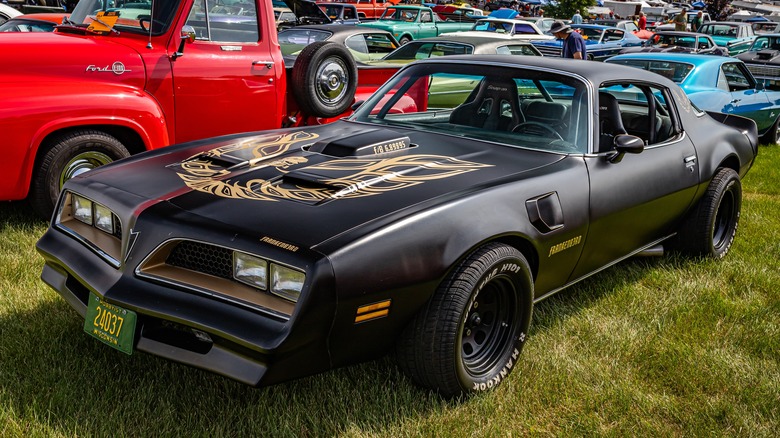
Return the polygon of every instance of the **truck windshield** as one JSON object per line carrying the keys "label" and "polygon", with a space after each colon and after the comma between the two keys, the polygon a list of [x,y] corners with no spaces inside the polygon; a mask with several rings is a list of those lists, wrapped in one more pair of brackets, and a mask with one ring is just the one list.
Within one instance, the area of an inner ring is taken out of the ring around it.
{"label": "truck windshield", "polygon": [[166,32],[172,23],[181,0],[80,0],[70,17],[70,22],[75,25],[91,26],[90,30],[99,33],[122,32],[126,31],[130,32],[147,34],[151,31],[154,36]]}

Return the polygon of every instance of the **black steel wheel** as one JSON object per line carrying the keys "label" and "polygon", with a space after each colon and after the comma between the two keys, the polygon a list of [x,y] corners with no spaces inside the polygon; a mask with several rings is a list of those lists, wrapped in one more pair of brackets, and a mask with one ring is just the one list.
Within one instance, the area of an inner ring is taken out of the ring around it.
{"label": "black steel wheel", "polygon": [[740,215],[742,194],[741,183],[738,175],[733,169],[721,168],[716,173],[702,198],[681,226],[674,242],[675,248],[688,255],[709,257],[719,259],[727,254],[735,238]]}
{"label": "black steel wheel", "polygon": [[103,132],[91,130],[78,130],[59,136],[52,141],[39,160],[33,178],[31,190],[28,198],[35,211],[43,217],[50,218],[62,187],[66,181],[95,168],[129,156],[129,152],[119,140],[112,136]]}
{"label": "black steel wheel", "polygon": [[332,42],[324,41],[319,41],[306,46],[297,57],[293,69],[292,75],[293,81],[290,87],[296,102],[305,114],[319,117],[335,117],[345,112],[353,103],[357,86],[357,66],[347,48]]}
{"label": "black steel wheel", "polygon": [[398,342],[396,352],[399,365],[417,384],[437,391],[449,397],[489,390],[497,386],[513,370],[526,339],[531,318],[533,301],[533,283],[529,265],[524,256],[515,248],[501,244],[493,243],[480,248],[458,265],[437,289],[429,303],[407,327]]}

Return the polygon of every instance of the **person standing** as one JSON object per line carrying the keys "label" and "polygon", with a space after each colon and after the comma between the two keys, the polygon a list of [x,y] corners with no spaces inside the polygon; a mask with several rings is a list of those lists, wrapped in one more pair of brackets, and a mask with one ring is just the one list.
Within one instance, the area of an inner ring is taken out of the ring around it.
{"label": "person standing", "polygon": [[703,23],[703,12],[699,10],[696,16],[693,20],[691,26],[691,31],[694,32],[698,32],[700,27]]}
{"label": "person standing", "polygon": [[562,40],[562,58],[579,59],[587,59],[587,52],[585,40],[583,38],[578,32],[573,32],[572,28],[559,20],[556,20],[551,26],[550,31],[556,38]]}
{"label": "person standing", "polygon": [[640,11],[639,16],[638,22],[638,26],[639,30],[646,30],[646,28],[647,20],[644,12]]}
{"label": "person standing", "polygon": [[683,8],[679,14],[674,17],[673,22],[675,27],[675,31],[687,31],[687,8]]}
{"label": "person standing", "polygon": [[582,24],[583,20],[583,19],[580,13],[580,12],[579,8],[572,17],[571,19],[571,23],[574,24]]}

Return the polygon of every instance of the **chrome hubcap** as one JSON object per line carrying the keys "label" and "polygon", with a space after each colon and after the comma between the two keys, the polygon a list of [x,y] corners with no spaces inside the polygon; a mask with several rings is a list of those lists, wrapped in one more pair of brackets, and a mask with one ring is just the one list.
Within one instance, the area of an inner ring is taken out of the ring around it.
{"label": "chrome hubcap", "polygon": [[93,151],[89,151],[77,155],[65,164],[59,178],[59,188],[61,189],[65,182],[88,171],[100,166],[110,163],[114,160],[111,157],[101,152]]}
{"label": "chrome hubcap", "polygon": [[335,105],[346,94],[349,83],[347,76],[347,67],[338,57],[332,57],[326,59],[321,65],[317,72],[317,93],[323,103],[330,105]]}

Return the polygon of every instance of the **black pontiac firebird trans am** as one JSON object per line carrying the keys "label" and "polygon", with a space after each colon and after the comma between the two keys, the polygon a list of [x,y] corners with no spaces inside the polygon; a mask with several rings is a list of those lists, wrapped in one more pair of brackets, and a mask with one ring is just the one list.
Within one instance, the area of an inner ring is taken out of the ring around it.
{"label": "black pontiac firebird trans am", "polygon": [[268,385],[395,352],[400,367],[418,384],[450,397],[494,388],[511,372],[527,339],[533,304],[627,257],[669,249],[698,257],[724,257],[735,237],[741,206],[741,181],[758,155],[756,127],[749,119],[699,111],[676,85],[662,76],[629,67],[552,59],[488,56],[434,58],[406,66],[345,120],[328,125],[228,136],[169,147],[106,166],[67,181],[50,226],[36,246],[45,259],[42,278],[85,318],[85,332],[123,352],[142,351],[210,371],[253,386]]}

